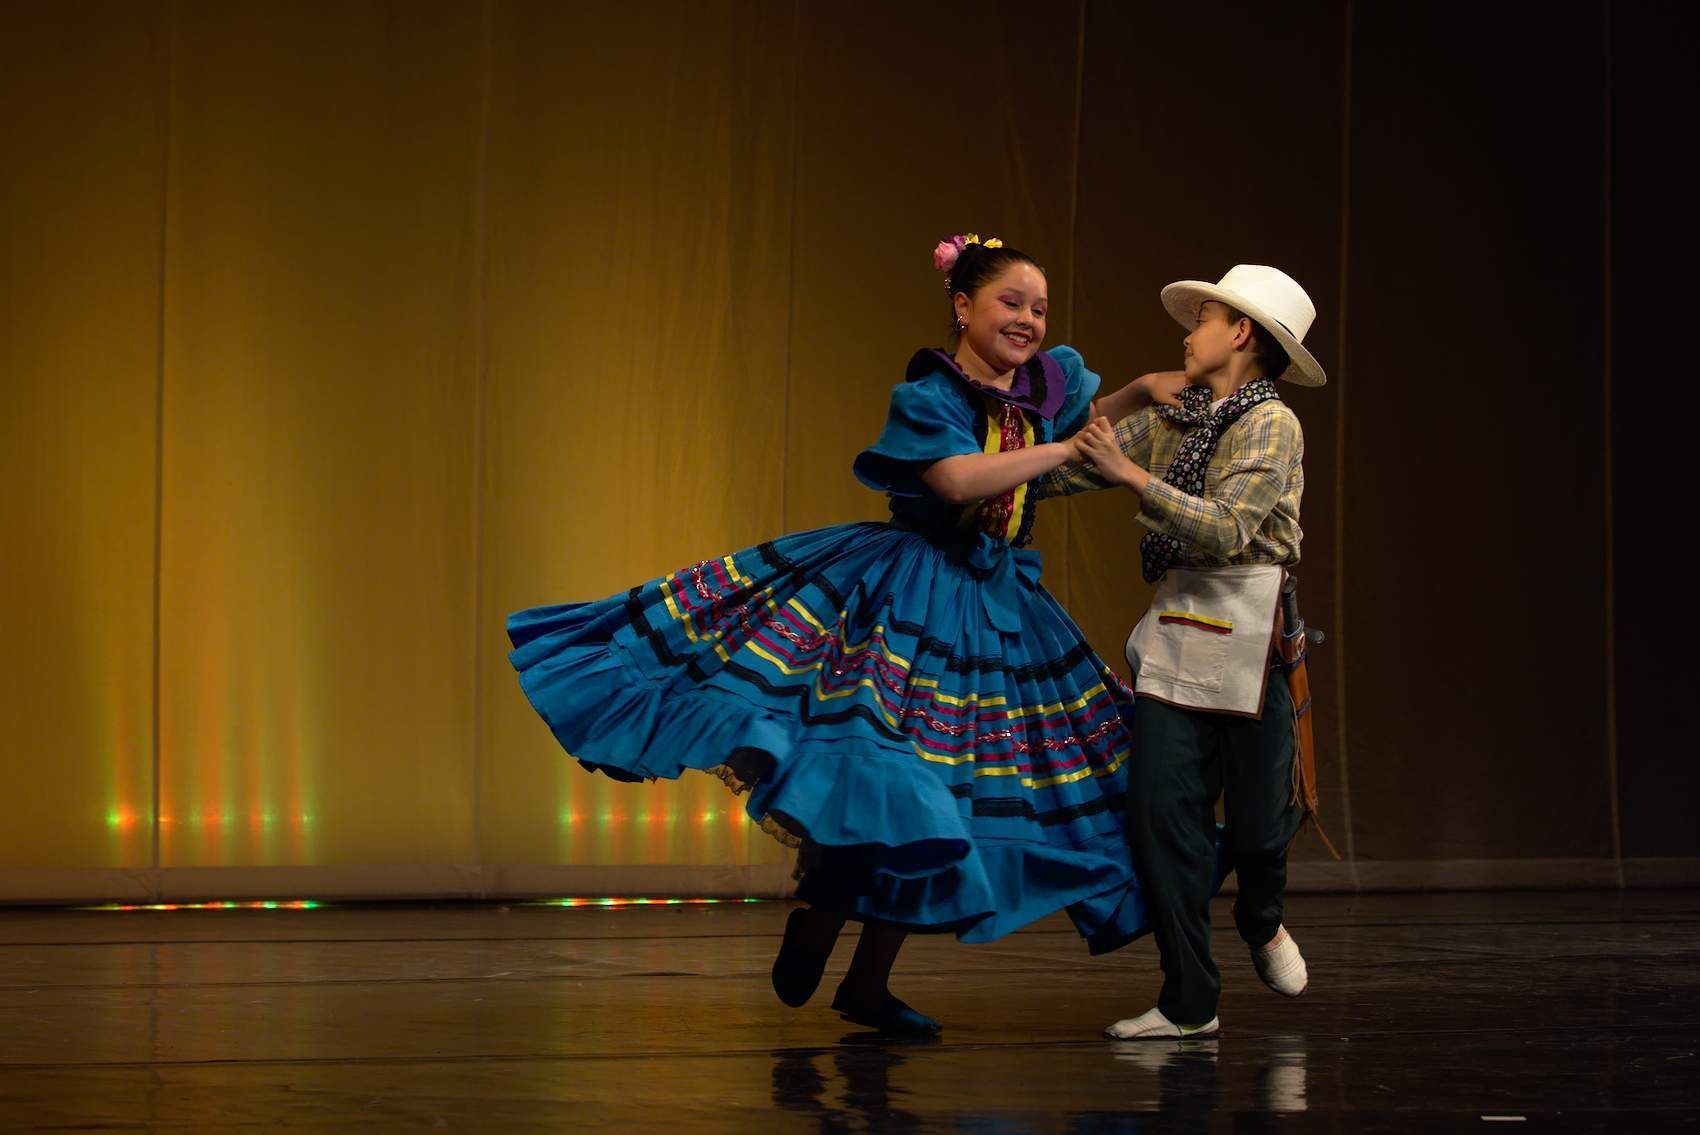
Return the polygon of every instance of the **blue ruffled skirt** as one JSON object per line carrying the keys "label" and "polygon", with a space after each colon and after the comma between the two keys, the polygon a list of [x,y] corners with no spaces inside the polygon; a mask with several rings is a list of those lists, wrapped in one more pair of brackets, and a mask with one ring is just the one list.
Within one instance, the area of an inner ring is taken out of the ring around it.
{"label": "blue ruffled skirt", "polygon": [[587,768],[623,780],[677,777],[690,768],[715,773],[748,795],[747,814],[805,848],[800,897],[850,914],[986,942],[1064,907],[1096,953],[1119,947],[1148,928],[1123,829],[1132,694],[1038,581],[1038,555],[997,546],[990,560],[955,543],[888,524],[862,522],[795,534],[686,569],[601,601],[534,608],[510,616],[508,629],[522,689],[562,746]]}

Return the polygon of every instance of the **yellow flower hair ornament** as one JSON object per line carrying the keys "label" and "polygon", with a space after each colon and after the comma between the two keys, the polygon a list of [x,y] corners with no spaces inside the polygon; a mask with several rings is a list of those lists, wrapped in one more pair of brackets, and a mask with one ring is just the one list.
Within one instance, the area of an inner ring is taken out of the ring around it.
{"label": "yellow flower hair ornament", "polygon": [[964,249],[969,245],[981,245],[989,250],[1004,247],[1001,239],[994,237],[983,240],[976,232],[949,236],[938,242],[933,251],[934,269],[948,273],[954,266]]}

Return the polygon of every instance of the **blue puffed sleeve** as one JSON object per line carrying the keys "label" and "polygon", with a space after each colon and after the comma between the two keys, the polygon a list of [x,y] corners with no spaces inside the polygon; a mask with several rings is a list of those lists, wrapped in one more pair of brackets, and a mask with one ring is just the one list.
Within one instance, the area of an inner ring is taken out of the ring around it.
{"label": "blue puffed sleeve", "polygon": [[1053,421],[1053,439],[1061,440],[1075,433],[1086,424],[1090,404],[1100,388],[1101,379],[1098,374],[1086,368],[1082,357],[1078,351],[1068,346],[1057,346],[1047,351],[1065,371],[1066,383],[1064,400]]}
{"label": "blue puffed sleeve", "polygon": [[877,442],[857,455],[853,467],[856,477],[867,487],[901,496],[923,496],[927,491],[919,475],[927,465],[947,457],[982,452],[982,441],[974,434],[975,414],[952,380],[942,374],[932,374],[899,384],[893,390],[887,421]]}

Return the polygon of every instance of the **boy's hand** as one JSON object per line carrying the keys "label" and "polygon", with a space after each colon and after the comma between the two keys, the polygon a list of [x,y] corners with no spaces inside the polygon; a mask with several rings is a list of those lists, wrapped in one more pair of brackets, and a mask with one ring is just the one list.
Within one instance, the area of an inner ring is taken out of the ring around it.
{"label": "boy's hand", "polygon": [[1092,459],[1086,449],[1087,440],[1107,430],[1111,444],[1115,445],[1114,427],[1109,425],[1107,418],[1093,412],[1083,427],[1064,441],[1069,450],[1068,463],[1081,465],[1092,464]]}
{"label": "boy's hand", "polygon": [[1149,475],[1126,456],[1121,449],[1115,430],[1106,418],[1100,417],[1091,421],[1076,436],[1083,457],[1094,465],[1108,481],[1139,490]]}
{"label": "boy's hand", "polygon": [[1066,452],[1065,464],[1077,465],[1089,463],[1082,447],[1082,439],[1090,427],[1090,423],[1074,434],[1063,440],[1062,444],[1065,448]]}

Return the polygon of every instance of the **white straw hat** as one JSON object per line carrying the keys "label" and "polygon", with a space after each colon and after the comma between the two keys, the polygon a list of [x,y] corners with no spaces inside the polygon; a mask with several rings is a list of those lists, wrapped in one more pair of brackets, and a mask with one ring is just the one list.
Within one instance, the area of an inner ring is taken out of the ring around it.
{"label": "white straw hat", "polygon": [[1167,311],[1185,327],[1193,327],[1202,303],[1213,300],[1228,305],[1244,313],[1279,342],[1292,363],[1278,378],[1301,386],[1323,386],[1327,376],[1313,355],[1301,344],[1315,317],[1315,307],[1302,287],[1289,276],[1275,268],[1257,265],[1236,265],[1215,284],[1191,280],[1172,283],[1163,289],[1160,296]]}

